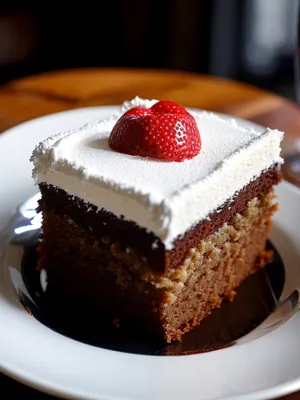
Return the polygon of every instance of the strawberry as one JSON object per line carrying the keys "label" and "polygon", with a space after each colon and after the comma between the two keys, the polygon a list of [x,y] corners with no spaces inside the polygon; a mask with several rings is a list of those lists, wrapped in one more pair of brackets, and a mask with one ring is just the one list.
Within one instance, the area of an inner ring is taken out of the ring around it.
{"label": "strawberry", "polygon": [[199,131],[194,117],[183,107],[171,101],[159,101],[150,108],[140,107],[136,107],[129,110],[120,117],[113,129],[109,138],[109,145],[113,150],[131,155],[137,155],[143,157],[149,157],[163,160],[180,162],[195,157],[201,151],[201,140]]}

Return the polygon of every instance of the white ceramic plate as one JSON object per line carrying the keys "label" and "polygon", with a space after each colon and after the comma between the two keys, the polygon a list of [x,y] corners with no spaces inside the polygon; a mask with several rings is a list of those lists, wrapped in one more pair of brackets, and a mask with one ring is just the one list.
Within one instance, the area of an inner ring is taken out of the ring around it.
{"label": "white ceramic plate", "polygon": [[[12,377],[40,390],[60,396],[84,399],[121,400],[147,400],[154,399],[175,400],[185,398],[190,400],[209,399],[265,399],[279,396],[300,389],[300,314],[297,314],[280,328],[260,338],[240,343],[232,347],[208,353],[182,356],[153,356],[135,355],[93,347],[67,338],[49,329],[27,314],[21,305],[6,271],[0,265],[0,365],[3,372]],[[115,107],[96,107],[69,111],[47,116],[25,123],[10,130],[0,136],[0,231],[14,213],[16,206],[36,192],[31,176],[30,155],[35,144],[55,132],[72,128],[92,120],[105,117],[115,111]],[[281,209],[276,215],[271,240],[281,255],[285,264],[286,278],[282,299],[300,285],[300,191],[284,181],[277,189]],[[244,121],[245,125],[254,125]]]}

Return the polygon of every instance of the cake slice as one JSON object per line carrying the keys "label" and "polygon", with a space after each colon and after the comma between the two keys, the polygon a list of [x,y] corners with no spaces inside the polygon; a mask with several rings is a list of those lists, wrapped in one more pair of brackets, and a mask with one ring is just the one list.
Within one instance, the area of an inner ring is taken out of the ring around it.
{"label": "cake slice", "polygon": [[[283,135],[280,131],[267,129],[263,132],[245,128],[231,118],[222,118],[212,113],[197,111],[192,112],[165,110],[151,114],[154,104],[157,111],[163,102],[136,98],[121,105],[119,112],[107,119],[95,122],[74,130],[53,136],[38,145],[31,156],[34,164],[33,176],[41,191],[40,209],[44,215],[39,254],[39,268],[47,270],[48,284],[56,288],[57,292],[82,303],[96,305],[99,313],[107,313],[125,321],[132,321],[137,328],[170,341],[179,339],[222,303],[223,299],[233,299],[236,288],[251,274],[269,262],[265,246],[271,226],[271,218],[277,207],[274,201],[274,186],[280,182],[280,145]],[[175,131],[176,140],[172,142]]]}

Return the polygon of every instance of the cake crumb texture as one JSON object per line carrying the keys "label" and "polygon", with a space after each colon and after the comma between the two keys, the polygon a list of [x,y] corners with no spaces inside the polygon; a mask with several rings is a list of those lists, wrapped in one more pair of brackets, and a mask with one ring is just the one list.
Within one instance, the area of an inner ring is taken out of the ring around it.
{"label": "cake crumb texture", "polygon": [[[245,210],[249,201],[256,197],[262,197],[271,191],[273,186],[280,182],[281,176],[279,168],[275,165],[263,173],[256,179],[246,186],[231,199],[221,206],[175,240],[171,250],[167,250],[162,241],[151,232],[139,226],[132,221],[119,218],[103,209],[99,209],[95,205],[87,203],[75,196],[70,195],[60,188],[45,184],[40,185],[42,196],[40,208],[43,212],[52,210],[56,215],[67,216],[72,221],[89,233],[93,238],[104,240],[113,240],[114,244],[119,243],[124,251],[130,256],[131,248],[153,270],[167,275],[172,270],[176,270],[186,259],[190,250],[195,248],[205,238],[219,229],[225,222],[229,222],[234,214],[242,214]],[[115,252],[123,251],[115,245]]]}
{"label": "cake crumb texture", "polygon": [[211,313],[214,308],[220,307],[224,299],[232,300],[235,294],[234,290],[249,276],[267,263],[270,256],[265,250],[265,243],[271,227],[271,217],[278,207],[274,202],[274,195],[272,191],[265,196],[257,197],[249,201],[243,213],[238,213],[229,221],[224,223],[217,231],[201,240],[197,245],[189,249],[183,262],[165,275],[155,271],[147,265],[147,260],[132,249],[128,249],[112,237],[104,236],[96,237],[67,216],[60,215],[51,210],[44,210],[44,218],[42,238],[38,251],[40,256],[39,268],[47,268],[49,284],[55,286],[59,293],[87,304],[97,305],[100,320],[102,312],[120,316],[120,320],[133,320],[137,325],[137,329],[145,329],[152,334],[162,337],[167,341],[178,340]]}

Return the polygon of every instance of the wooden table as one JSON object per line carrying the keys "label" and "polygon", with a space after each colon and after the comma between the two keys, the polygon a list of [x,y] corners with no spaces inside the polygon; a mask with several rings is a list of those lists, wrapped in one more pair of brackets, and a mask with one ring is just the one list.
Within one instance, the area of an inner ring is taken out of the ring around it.
{"label": "wooden table", "polygon": [[[0,89],[0,132],[29,119],[64,110],[82,107],[119,104],[138,95],[145,98],[170,99],[187,106],[226,113],[253,121],[262,125],[282,130],[286,132],[283,155],[287,157],[292,152],[291,147],[292,142],[300,137],[300,112],[295,104],[272,93],[251,86],[236,82],[217,78],[173,71],[136,70],[132,69],[75,69],[38,75],[11,82]],[[48,399],[53,398],[28,388],[0,374],[0,398],[4,400],[24,398],[35,399]],[[285,178],[296,183],[300,186],[300,182],[295,182],[287,167],[284,171]],[[287,400],[300,400],[300,392],[295,394],[281,398]]]}

